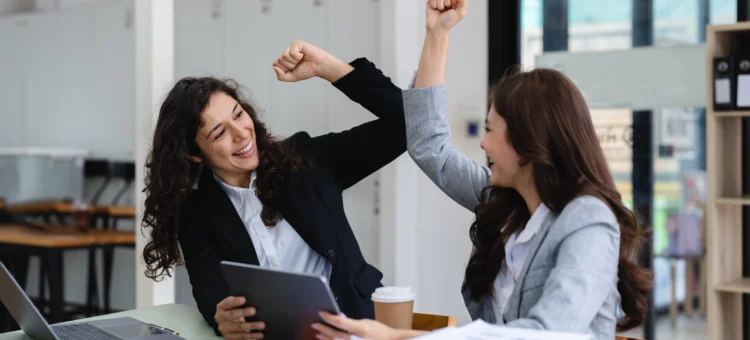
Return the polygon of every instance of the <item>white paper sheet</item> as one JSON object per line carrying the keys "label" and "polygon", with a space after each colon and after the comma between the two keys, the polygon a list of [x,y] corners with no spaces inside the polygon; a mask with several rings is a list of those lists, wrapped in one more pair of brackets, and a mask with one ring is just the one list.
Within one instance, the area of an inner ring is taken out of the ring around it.
{"label": "white paper sheet", "polygon": [[415,338],[415,340],[508,340],[591,340],[591,335],[556,332],[551,332],[523,329],[492,325],[480,320],[459,328],[449,328],[438,332],[434,332],[421,337]]}
{"label": "white paper sheet", "polygon": [[727,104],[731,102],[730,93],[731,89],[730,88],[730,79],[715,79],[715,102],[721,104]]}

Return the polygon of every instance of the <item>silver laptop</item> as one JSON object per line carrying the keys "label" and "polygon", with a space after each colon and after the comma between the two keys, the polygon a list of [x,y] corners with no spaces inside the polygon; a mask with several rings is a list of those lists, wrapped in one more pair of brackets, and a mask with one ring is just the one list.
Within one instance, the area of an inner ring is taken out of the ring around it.
{"label": "silver laptop", "polygon": [[20,326],[24,333],[34,340],[55,340],[122,339],[142,339],[146,340],[177,339],[183,339],[174,335],[171,331],[130,318],[116,318],[96,321],[73,323],[50,326],[43,317],[5,266],[0,261],[0,300]]}

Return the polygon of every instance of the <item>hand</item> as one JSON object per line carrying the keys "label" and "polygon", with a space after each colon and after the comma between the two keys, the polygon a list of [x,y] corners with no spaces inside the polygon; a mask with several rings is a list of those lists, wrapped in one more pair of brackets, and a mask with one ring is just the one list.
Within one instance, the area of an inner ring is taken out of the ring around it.
{"label": "hand", "polygon": [[365,319],[361,320],[356,320],[350,319],[343,315],[335,315],[325,312],[321,312],[319,316],[328,324],[345,331],[345,332],[338,331],[328,326],[318,323],[313,324],[313,328],[318,331],[318,339],[327,340],[350,339],[350,335],[354,335],[364,339],[377,340],[397,340],[401,339],[398,331],[379,322]]}
{"label": "hand", "polygon": [[233,297],[229,296],[218,304],[217,303],[215,319],[218,324],[218,328],[224,338],[229,339],[262,339],[264,335],[260,332],[265,328],[264,322],[246,322],[244,317],[251,317],[255,315],[256,311],[254,307],[240,308],[245,302],[245,297]]}
{"label": "hand", "polygon": [[451,29],[466,16],[468,9],[468,0],[427,0],[426,17],[426,27],[428,30],[439,31],[448,31]]}
{"label": "hand", "polygon": [[348,73],[353,69],[351,66],[334,57],[324,50],[314,45],[300,40],[293,42],[277,60],[273,64],[273,68],[276,73],[278,80],[288,82],[296,82],[318,76],[332,82],[334,82]]}

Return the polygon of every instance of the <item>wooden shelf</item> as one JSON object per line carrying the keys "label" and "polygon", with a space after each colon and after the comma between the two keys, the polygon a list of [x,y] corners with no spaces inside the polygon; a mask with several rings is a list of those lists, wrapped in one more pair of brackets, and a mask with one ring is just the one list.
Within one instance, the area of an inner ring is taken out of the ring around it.
{"label": "wooden shelf", "polygon": [[714,117],[721,118],[731,118],[746,117],[750,117],[750,111],[716,111],[712,114]]}
{"label": "wooden shelf", "polygon": [[721,204],[745,205],[750,205],[750,196],[745,196],[747,197],[720,197],[716,199],[716,203]]}
{"label": "wooden shelf", "polygon": [[741,293],[745,294],[746,293],[750,294],[750,278],[744,278],[740,279],[731,281],[715,286],[715,290],[721,292]]}
{"label": "wooden shelf", "polygon": [[[715,340],[733,340],[742,338],[744,321],[742,316],[743,306],[738,294],[750,294],[750,276],[745,278],[742,271],[743,265],[743,221],[742,206],[750,206],[750,196],[742,196],[737,189],[742,186],[742,148],[741,144],[742,126],[739,121],[743,117],[750,117],[750,111],[737,110],[733,111],[713,111],[709,106],[706,116],[706,187],[709,200],[706,212],[707,281],[712,283],[709,288],[707,303],[708,339]],[[706,31],[706,99],[708,104],[713,101],[713,84],[714,57],[741,56],[750,40],[750,21],[728,25],[708,25]]]}

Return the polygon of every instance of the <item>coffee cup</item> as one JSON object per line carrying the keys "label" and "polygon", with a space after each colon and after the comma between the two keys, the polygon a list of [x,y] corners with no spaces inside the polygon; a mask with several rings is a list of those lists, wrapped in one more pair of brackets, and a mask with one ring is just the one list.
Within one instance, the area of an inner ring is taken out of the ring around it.
{"label": "coffee cup", "polygon": [[400,329],[411,329],[413,318],[413,307],[415,296],[410,287],[385,287],[377,288],[371,297],[374,304],[376,320],[393,328]]}

